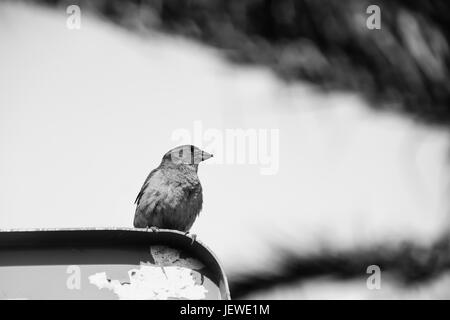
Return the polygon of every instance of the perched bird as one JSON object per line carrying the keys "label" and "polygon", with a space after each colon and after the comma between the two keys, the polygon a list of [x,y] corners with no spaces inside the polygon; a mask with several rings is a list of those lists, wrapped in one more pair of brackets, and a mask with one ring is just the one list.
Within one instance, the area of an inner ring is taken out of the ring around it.
{"label": "perched bird", "polygon": [[134,219],[134,227],[139,228],[159,228],[179,230],[188,233],[198,215],[202,208],[202,188],[197,173],[199,163],[212,157],[214,155],[207,153],[192,145],[183,145],[175,148],[169,151],[164,155],[160,164],[157,168],[150,172],[141,189],[135,201],[136,207]]}

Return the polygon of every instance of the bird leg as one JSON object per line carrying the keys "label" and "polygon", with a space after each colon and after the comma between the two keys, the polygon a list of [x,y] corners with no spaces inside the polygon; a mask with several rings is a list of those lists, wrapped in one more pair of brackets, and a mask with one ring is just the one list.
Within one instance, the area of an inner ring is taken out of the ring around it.
{"label": "bird leg", "polygon": [[197,235],[195,234],[190,234],[188,230],[186,233],[185,231],[185,236],[187,236],[191,238],[192,239],[191,244],[191,245],[194,244],[195,240],[196,242]]}
{"label": "bird leg", "polygon": [[164,267],[162,266],[160,266],[161,269],[167,280],[168,280],[168,277],[166,272],[165,271]]}

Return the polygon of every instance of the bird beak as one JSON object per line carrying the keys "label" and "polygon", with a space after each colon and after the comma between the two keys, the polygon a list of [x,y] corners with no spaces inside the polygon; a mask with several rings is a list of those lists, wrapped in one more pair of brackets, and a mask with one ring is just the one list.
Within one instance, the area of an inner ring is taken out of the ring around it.
{"label": "bird beak", "polygon": [[202,151],[202,161],[206,160],[212,157],[213,157],[213,155],[206,152]]}

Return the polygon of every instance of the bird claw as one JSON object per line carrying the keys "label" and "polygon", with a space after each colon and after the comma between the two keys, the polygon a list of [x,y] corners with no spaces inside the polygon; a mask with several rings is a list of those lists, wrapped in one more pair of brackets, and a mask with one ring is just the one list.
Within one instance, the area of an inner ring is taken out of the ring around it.
{"label": "bird claw", "polygon": [[149,228],[147,225],[146,229],[147,233],[149,229],[152,231],[150,232],[155,232],[159,231],[159,228],[154,226],[153,226]]}
{"label": "bird claw", "polygon": [[186,232],[185,235],[191,238],[192,242],[191,240],[191,245],[193,245],[196,240],[197,236],[196,234],[191,234],[188,232]]}

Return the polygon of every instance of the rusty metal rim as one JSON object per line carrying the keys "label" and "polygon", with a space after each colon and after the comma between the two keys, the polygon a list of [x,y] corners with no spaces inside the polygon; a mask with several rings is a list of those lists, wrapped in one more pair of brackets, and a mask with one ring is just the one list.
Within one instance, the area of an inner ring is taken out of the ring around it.
{"label": "rusty metal rim", "polygon": [[[83,234],[83,238],[79,238],[73,237],[74,241],[82,241],[86,244],[90,244],[89,240],[103,238],[107,235],[125,244],[138,243],[142,243],[146,240],[157,238],[173,239],[174,240],[178,238],[178,244],[192,242],[191,238],[185,235],[185,233],[175,230],[165,229],[161,229],[154,231],[143,229],[119,227],[121,228],[111,227],[113,228],[47,228],[25,229],[0,229],[0,249],[19,247],[29,247],[42,244],[53,244],[58,245],[60,240],[72,233],[79,233]],[[209,247],[200,241],[196,240],[192,249],[200,254],[204,251],[208,254],[207,260],[213,260],[220,274],[220,279],[223,284],[223,299],[227,300],[231,299],[227,278],[222,265],[217,257]],[[37,238],[42,240],[45,238],[46,242],[30,242],[30,239],[36,240]],[[129,235],[139,235],[139,238],[130,239]],[[128,237],[122,237],[125,233]],[[199,247],[202,251],[197,251]]]}

